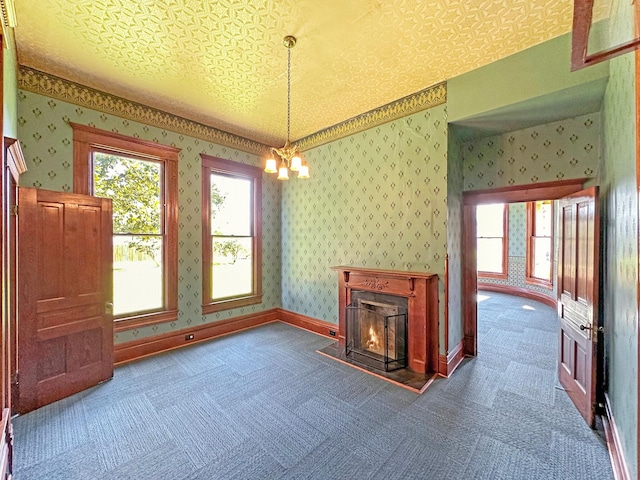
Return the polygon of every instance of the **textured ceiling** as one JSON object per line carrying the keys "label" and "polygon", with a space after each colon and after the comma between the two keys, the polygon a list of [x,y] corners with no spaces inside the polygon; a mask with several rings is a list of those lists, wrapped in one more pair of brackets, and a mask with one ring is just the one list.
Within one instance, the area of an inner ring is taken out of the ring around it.
{"label": "textured ceiling", "polygon": [[267,144],[280,145],[286,136],[286,74],[287,52],[281,38],[289,33],[299,38],[292,52],[292,86],[291,139],[296,140],[470,70],[570,31],[573,0],[262,0],[15,0],[17,21],[15,33],[20,64]]}

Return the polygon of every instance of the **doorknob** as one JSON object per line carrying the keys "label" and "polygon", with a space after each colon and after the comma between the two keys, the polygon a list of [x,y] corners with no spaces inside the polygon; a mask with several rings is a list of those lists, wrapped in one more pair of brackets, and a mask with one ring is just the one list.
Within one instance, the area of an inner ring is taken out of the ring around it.
{"label": "doorknob", "polygon": [[113,303],[111,302],[105,302],[105,314],[113,314]]}
{"label": "doorknob", "polygon": [[[590,325],[580,325],[579,327],[581,331],[587,330],[591,330],[594,328]],[[604,332],[604,328],[601,326],[600,326],[596,328],[597,333],[598,332]]]}

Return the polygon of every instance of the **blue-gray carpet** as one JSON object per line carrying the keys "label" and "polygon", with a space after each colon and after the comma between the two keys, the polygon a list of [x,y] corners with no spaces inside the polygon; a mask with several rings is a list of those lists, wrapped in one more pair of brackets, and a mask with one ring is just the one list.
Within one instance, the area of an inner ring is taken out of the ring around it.
{"label": "blue-gray carpet", "polygon": [[560,479],[613,478],[604,440],[586,426],[563,390],[556,388],[556,323],[554,310],[542,304],[500,294],[484,293],[479,312],[479,356],[462,364],[450,379],[439,379],[421,396],[315,353],[332,341],[278,322],[118,367],[112,381],[15,419],[15,480],[132,479],[138,480],[251,479]]}

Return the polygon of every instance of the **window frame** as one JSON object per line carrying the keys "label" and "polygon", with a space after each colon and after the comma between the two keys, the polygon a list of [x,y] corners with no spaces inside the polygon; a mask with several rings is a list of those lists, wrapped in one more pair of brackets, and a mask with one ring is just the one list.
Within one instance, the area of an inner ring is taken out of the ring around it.
{"label": "window frame", "polygon": [[181,149],[174,147],[98,129],[94,127],[68,122],[73,130],[73,188],[75,193],[93,195],[93,152],[99,152],[161,163],[163,176],[161,188],[163,195],[162,235],[163,247],[163,307],[158,310],[134,313],[114,319],[114,331],[117,332],[176,320],[178,315],[178,162]]}
{"label": "window frame", "polygon": [[[534,235],[536,230],[535,226],[536,218],[536,203],[544,201],[537,201],[527,202],[526,207],[526,253],[525,276],[525,283],[540,286],[550,289],[553,289],[554,271],[554,252],[555,218],[555,209],[554,201],[550,200],[551,210],[551,223],[550,236],[538,236]],[[535,253],[534,240],[537,238],[550,238],[551,242],[550,254],[551,270],[549,280],[540,278],[533,276],[535,259]]]}
{"label": "window frame", "polygon": [[[477,278],[483,278],[503,280],[508,280],[508,260],[509,238],[509,233],[508,229],[509,223],[509,203],[503,203],[503,233],[502,237],[479,237],[476,229],[476,249],[477,247],[477,238],[502,238],[502,272],[491,272],[477,271]],[[481,204],[476,205],[476,211],[478,206],[482,206]]]}
{"label": "window frame", "polygon": [[[205,314],[262,303],[263,294],[262,289],[262,169],[257,167],[220,158],[201,153],[202,165],[202,296],[202,309]],[[211,268],[213,256],[211,241],[211,209],[210,200],[211,177],[213,173],[251,180],[252,184],[252,246],[252,292],[248,295],[244,295],[214,300],[211,294]]]}

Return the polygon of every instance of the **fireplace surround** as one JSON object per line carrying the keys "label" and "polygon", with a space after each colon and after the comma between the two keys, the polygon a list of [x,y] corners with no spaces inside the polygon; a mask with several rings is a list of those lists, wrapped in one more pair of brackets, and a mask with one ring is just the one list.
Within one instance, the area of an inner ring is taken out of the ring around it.
{"label": "fireplace surround", "polygon": [[402,298],[406,303],[406,366],[408,370],[423,374],[430,374],[437,371],[438,361],[438,275],[433,273],[386,270],[347,266],[330,267],[338,273],[338,301],[339,323],[338,342],[343,349],[346,345],[347,323],[347,308],[359,296],[359,292],[369,292],[376,295],[381,295],[370,301],[378,303],[391,303],[386,300],[389,296]]}

